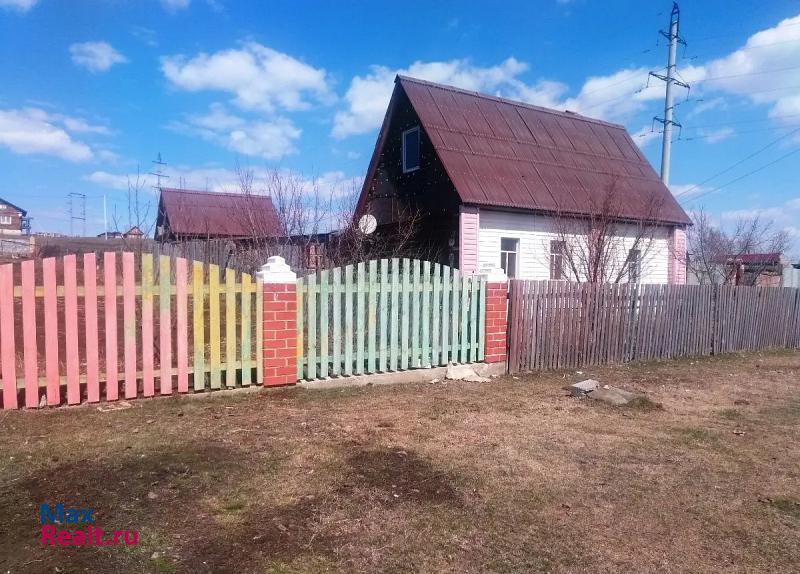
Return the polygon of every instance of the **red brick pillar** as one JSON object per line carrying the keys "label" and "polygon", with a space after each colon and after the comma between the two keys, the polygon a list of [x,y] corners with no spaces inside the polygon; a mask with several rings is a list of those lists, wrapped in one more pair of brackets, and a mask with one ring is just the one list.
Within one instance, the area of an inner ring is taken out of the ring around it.
{"label": "red brick pillar", "polygon": [[505,276],[502,271],[498,273],[494,271],[489,273],[487,280],[485,344],[485,352],[484,361],[488,363],[498,363],[507,361],[507,304],[508,284]]}
{"label": "red brick pillar", "polygon": [[262,267],[258,274],[263,283],[263,386],[273,386],[289,385],[297,383],[297,335],[296,314],[297,310],[296,277],[282,257],[273,256],[269,258],[267,264]]}

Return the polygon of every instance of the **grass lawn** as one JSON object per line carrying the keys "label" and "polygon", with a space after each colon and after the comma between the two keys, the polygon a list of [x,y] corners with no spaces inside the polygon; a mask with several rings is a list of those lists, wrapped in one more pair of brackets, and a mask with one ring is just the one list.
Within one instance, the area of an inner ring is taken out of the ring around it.
{"label": "grass lawn", "polygon": [[[483,384],[453,382],[320,391],[297,389],[134,401],[127,410],[100,412],[96,405],[34,412],[0,412],[0,572],[278,572],[477,572],[799,572],[800,563],[800,352],[726,357],[510,377]],[[77,548],[43,547],[40,542],[39,503],[94,507],[97,528],[138,530],[139,545]],[[620,409],[567,397],[563,385],[588,377],[646,393],[653,402]]]}

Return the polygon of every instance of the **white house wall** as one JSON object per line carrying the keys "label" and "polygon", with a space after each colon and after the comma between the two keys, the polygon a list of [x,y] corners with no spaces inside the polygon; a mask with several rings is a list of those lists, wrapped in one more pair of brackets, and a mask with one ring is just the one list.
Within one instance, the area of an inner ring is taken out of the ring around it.
{"label": "white house wall", "polygon": [[[525,279],[546,280],[550,278],[550,242],[560,238],[556,232],[555,219],[550,216],[480,209],[479,222],[478,257],[479,269],[500,265],[500,238],[517,238],[519,242],[518,269],[517,278]],[[639,246],[643,253],[641,283],[668,283],[670,255],[669,244],[670,228],[659,228],[655,233],[650,247]],[[635,240],[634,227],[630,226],[626,238],[625,227],[621,229],[621,241],[617,268],[621,270],[628,252],[634,246]]]}

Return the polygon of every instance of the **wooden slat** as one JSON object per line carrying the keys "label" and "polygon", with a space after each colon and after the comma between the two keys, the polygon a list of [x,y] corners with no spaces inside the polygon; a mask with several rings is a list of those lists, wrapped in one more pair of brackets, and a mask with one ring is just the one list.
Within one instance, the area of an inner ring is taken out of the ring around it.
{"label": "wooden slat", "polygon": [[104,285],[105,289],[104,297],[105,339],[105,357],[106,401],[113,401],[119,398],[118,360],[118,351],[117,292],[116,288],[117,284],[116,254],[112,252],[105,252],[104,257]]}
{"label": "wooden slat", "polygon": [[56,263],[54,258],[46,258],[42,260],[43,273],[44,295],[45,359],[45,370],[47,381],[47,405],[54,406],[60,404],[60,369],[58,335],[59,330],[58,325],[57,300],[56,287],[57,283],[56,274]]}
{"label": "wooden slat", "polygon": [[78,333],[78,308],[77,285],[77,255],[68,255],[63,258],[64,286],[65,290],[64,305],[65,329],[65,348],[67,391],[67,404],[74,405],[80,403],[80,363]]}
{"label": "wooden slat", "polygon": [[153,299],[153,254],[143,254],[141,267],[142,303],[141,307],[142,319],[141,325],[142,341],[142,388],[144,397],[151,397],[155,395],[154,374],[154,348]]}
{"label": "wooden slat", "polygon": [[236,299],[235,287],[236,283],[236,273],[233,269],[225,268],[225,359],[226,363],[225,386],[231,388],[236,386],[236,372],[241,363],[237,356],[237,322]]}
{"label": "wooden slat", "polygon": [[328,377],[329,356],[328,352],[329,346],[329,328],[328,324],[329,308],[329,272],[326,270],[322,270],[319,275],[320,279],[319,288],[320,314],[319,318],[320,322],[319,343],[319,358],[320,362],[319,377],[324,378]]}
{"label": "wooden slat", "polygon": [[134,254],[126,251],[122,256],[123,286],[123,329],[124,351],[124,367],[125,371],[124,384],[124,395],[127,400],[137,397],[137,341],[136,308]]}
{"label": "wooden slat", "polygon": [[413,368],[420,366],[420,309],[422,284],[421,279],[420,261],[416,259],[412,261],[412,289],[410,294],[411,298],[411,347],[410,366]]}
{"label": "wooden slat", "polygon": [[[305,321],[306,281],[302,278],[298,278],[296,284],[296,294],[297,300],[296,321],[298,334],[297,347],[298,351],[297,364],[297,378],[300,380],[305,378],[307,351],[305,347],[306,342],[305,335],[306,326]],[[258,312],[258,321],[263,321],[263,312]],[[263,326],[257,329],[263,339]],[[259,349],[259,356],[263,358],[263,352]],[[259,377],[259,384],[263,383],[263,379]]]}
{"label": "wooden slat", "polygon": [[477,362],[478,340],[478,288],[479,280],[477,276],[470,277],[470,314],[469,323],[470,327],[469,348],[467,361],[473,362]]}
{"label": "wooden slat", "polygon": [[481,277],[479,283],[479,299],[478,316],[477,321],[479,322],[478,333],[478,361],[483,361],[485,357],[486,319],[486,290],[487,284],[485,278]]}
{"label": "wooden slat", "polygon": [[377,340],[377,324],[378,308],[377,304],[378,288],[378,273],[377,269],[378,262],[374,260],[369,261],[368,280],[368,289],[367,332],[368,347],[367,354],[367,373],[375,373],[377,369],[376,340]]}
{"label": "wooden slat", "polygon": [[421,351],[420,367],[429,367],[432,365],[431,358],[431,332],[430,328],[431,324],[431,265],[429,261],[422,262],[422,280],[421,303]]}
{"label": "wooden slat", "polygon": [[344,362],[343,375],[350,376],[353,371],[353,362],[354,356],[353,351],[354,329],[354,310],[353,306],[354,300],[354,287],[353,276],[354,270],[353,265],[347,265],[344,269]]}
{"label": "wooden slat", "polygon": [[39,404],[39,380],[37,333],[36,303],[35,294],[35,261],[29,259],[21,264],[21,278],[23,291],[22,310],[23,345],[24,355],[25,402],[26,408],[36,408]]}
{"label": "wooden slat", "polygon": [[409,368],[410,343],[409,335],[410,303],[411,277],[411,268],[409,259],[405,258],[402,261],[401,298],[401,322],[400,320],[401,329],[399,367],[402,371]]}
{"label": "wooden slat", "polygon": [[172,394],[172,326],[171,283],[171,261],[168,256],[160,255],[159,260],[159,340],[160,372],[159,378],[160,394],[165,395]]}
{"label": "wooden slat", "polygon": [[440,365],[447,365],[450,360],[450,350],[449,327],[451,319],[450,296],[451,296],[452,286],[450,278],[451,274],[451,268],[443,265],[442,270],[442,278],[441,289],[442,293],[440,345]]}
{"label": "wooden slat", "polygon": [[342,371],[342,354],[341,356],[342,340],[341,322],[342,314],[341,306],[342,300],[342,291],[341,268],[338,267],[333,269],[331,273],[332,279],[331,292],[332,290],[332,316],[333,320],[332,335],[333,342],[332,357],[332,374],[336,376],[340,375]]}
{"label": "wooden slat", "polygon": [[84,326],[86,361],[86,373],[87,399],[89,403],[99,402],[100,398],[99,351],[97,280],[97,262],[95,253],[83,254],[83,280],[85,293],[84,298]]}
{"label": "wooden slat", "polygon": [[221,389],[221,373],[222,369],[221,360],[221,336],[220,303],[221,290],[220,287],[220,267],[209,263],[208,268],[209,326],[208,340],[209,344],[210,372],[210,389]]}
{"label": "wooden slat", "polygon": [[194,261],[192,271],[193,288],[192,299],[193,349],[193,390],[197,392],[205,388],[205,318],[205,269],[203,263]]}
{"label": "wooden slat", "polygon": [[0,358],[1,366],[0,373],[2,377],[3,393],[3,409],[18,409],[16,365],[15,328],[13,287],[13,264],[0,265]]}
{"label": "wooden slat", "polygon": [[306,279],[306,305],[307,327],[307,338],[306,342],[307,350],[307,367],[306,378],[313,379],[317,377],[317,274],[311,274]]}
{"label": "wooden slat", "polygon": [[379,354],[377,367],[379,371],[384,372],[388,371],[389,359],[388,344],[388,334],[387,330],[389,312],[387,312],[389,301],[388,297],[389,285],[389,264],[387,259],[380,259],[380,291],[379,295],[380,303],[379,324],[380,322],[378,349]]}
{"label": "wooden slat", "polygon": [[441,265],[437,263],[433,266],[432,282],[431,305],[431,359],[430,366],[441,365],[442,359],[440,325],[440,312],[442,308],[442,301],[441,297],[442,289],[442,284]]}
{"label": "wooden slat", "polygon": [[461,286],[461,309],[460,336],[461,346],[460,344],[459,358],[460,362],[465,363],[469,362],[468,354],[470,343],[469,330],[470,306],[470,294],[471,290],[469,277],[462,277]]}
{"label": "wooden slat", "polygon": [[451,310],[450,349],[449,358],[450,362],[457,363],[459,362],[458,352],[460,347],[460,317],[463,310],[461,298],[461,278],[459,270],[453,269],[453,275],[451,301]]}
{"label": "wooden slat", "polygon": [[354,373],[363,375],[364,371],[366,352],[366,336],[365,332],[366,326],[365,301],[366,289],[366,271],[364,262],[357,263],[356,288],[356,324],[355,359],[356,363]]}
{"label": "wooden slat", "polygon": [[399,320],[399,302],[400,280],[400,264],[397,258],[391,259],[391,276],[390,291],[391,299],[390,314],[389,337],[389,363],[388,370],[393,371],[398,370],[398,362],[399,348],[398,339],[400,329]]}
{"label": "wooden slat", "polygon": [[175,262],[176,288],[176,352],[177,374],[177,389],[179,393],[188,393],[188,367],[189,363],[188,346],[189,335],[188,324],[188,264],[185,258],[177,258]]}

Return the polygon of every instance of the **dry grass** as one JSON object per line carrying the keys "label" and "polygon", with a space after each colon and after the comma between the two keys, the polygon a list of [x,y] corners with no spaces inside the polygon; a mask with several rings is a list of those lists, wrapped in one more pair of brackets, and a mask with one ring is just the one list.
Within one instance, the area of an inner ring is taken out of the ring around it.
{"label": "dry grass", "polygon": [[[0,414],[0,512],[0,572],[272,572],[798,572],[800,563],[800,353],[778,353],[638,365],[506,379],[486,384],[450,383],[319,391],[295,389],[211,397],[137,401],[132,409],[102,413],[92,407]],[[140,546],[68,549],[40,547],[36,512],[41,502],[94,506],[100,528],[140,530]],[[562,385],[588,376],[647,394],[650,401],[623,410],[567,397]]]}

